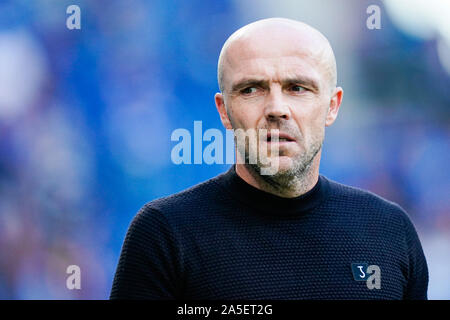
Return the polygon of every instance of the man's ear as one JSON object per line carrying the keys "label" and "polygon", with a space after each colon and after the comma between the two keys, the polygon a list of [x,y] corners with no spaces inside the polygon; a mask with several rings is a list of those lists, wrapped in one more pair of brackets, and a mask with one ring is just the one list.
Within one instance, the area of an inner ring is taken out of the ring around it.
{"label": "man's ear", "polygon": [[330,101],[325,124],[327,126],[331,126],[329,125],[333,124],[337,117],[340,106],[342,101],[343,95],[343,89],[340,87],[336,87]]}
{"label": "man's ear", "polygon": [[216,93],[215,96],[215,101],[216,107],[219,113],[221,120],[222,123],[226,129],[230,129],[231,131],[232,127],[231,122],[228,116],[224,101],[224,98],[222,93]]}

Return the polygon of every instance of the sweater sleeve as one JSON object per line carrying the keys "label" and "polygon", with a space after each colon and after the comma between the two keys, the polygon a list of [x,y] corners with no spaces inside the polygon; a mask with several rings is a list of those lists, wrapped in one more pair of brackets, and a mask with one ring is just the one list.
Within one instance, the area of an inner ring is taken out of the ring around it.
{"label": "sweater sleeve", "polygon": [[180,292],[181,276],[181,257],[175,237],[169,225],[165,216],[159,212],[146,206],[144,206],[134,218],[129,227],[123,244],[110,295],[110,299],[146,299],[159,300],[176,299]]}
{"label": "sweater sleeve", "polygon": [[405,231],[405,239],[407,248],[408,262],[409,260],[408,271],[408,280],[404,297],[407,300],[427,300],[428,276],[428,269],[426,259],[417,233],[413,224],[406,213],[404,211]]}

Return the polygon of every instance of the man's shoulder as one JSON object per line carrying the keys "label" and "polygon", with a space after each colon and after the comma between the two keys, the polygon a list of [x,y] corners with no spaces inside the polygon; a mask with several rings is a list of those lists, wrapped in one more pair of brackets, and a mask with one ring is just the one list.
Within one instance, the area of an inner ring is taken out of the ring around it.
{"label": "man's shoulder", "polygon": [[335,205],[344,207],[348,209],[353,209],[359,212],[372,215],[378,213],[376,214],[395,216],[398,218],[410,220],[407,213],[400,205],[381,196],[371,191],[361,188],[340,183],[326,177],[330,190],[330,195],[329,200]]}
{"label": "man's shoulder", "polygon": [[146,203],[140,210],[141,213],[150,212],[158,212],[167,216],[168,214],[175,215],[179,213],[185,216],[189,215],[190,212],[194,213],[198,213],[201,209],[213,206],[224,193],[220,185],[220,181],[225,173],[223,173],[173,194],[155,199]]}

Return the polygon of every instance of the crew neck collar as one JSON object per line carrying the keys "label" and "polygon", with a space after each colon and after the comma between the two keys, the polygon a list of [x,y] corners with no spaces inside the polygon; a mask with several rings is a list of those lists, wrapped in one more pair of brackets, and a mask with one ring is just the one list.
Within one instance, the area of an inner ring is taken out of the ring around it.
{"label": "crew neck collar", "polygon": [[221,179],[218,181],[231,196],[239,201],[244,203],[251,207],[265,213],[277,215],[285,215],[300,214],[311,210],[321,203],[327,196],[329,187],[327,179],[320,174],[318,181],[314,187],[304,194],[293,198],[284,198],[261,190],[249,184],[240,177],[236,172],[235,165],[232,165],[229,170],[221,175]]}

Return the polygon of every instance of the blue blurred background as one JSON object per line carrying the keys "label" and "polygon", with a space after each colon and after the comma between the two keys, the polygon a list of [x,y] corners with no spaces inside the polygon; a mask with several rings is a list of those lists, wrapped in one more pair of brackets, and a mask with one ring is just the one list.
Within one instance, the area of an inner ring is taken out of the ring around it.
{"label": "blue blurred background", "polygon": [[[176,143],[170,140],[172,131],[178,128],[193,130],[194,120],[203,120],[203,129],[218,128],[225,133],[214,105],[213,94],[217,92],[216,65],[221,46],[228,36],[239,27],[258,19],[277,16],[302,20],[321,30],[329,39],[335,51],[338,67],[338,81],[346,93],[337,122],[327,130],[320,172],[333,180],[368,189],[398,203],[407,210],[418,231],[428,261],[430,274],[429,299],[450,299],[450,160],[450,2],[445,0],[329,1],[268,1],[161,1],[1,0],[0,5],[0,299],[104,299],[108,298],[123,239],[132,218],[144,203],[181,190],[225,171],[230,165],[174,165],[169,154]],[[66,267],[73,264],[81,267],[81,290],[67,290],[66,285]],[[366,8],[372,3],[381,7],[381,30],[368,30]],[[66,8],[74,3],[81,8],[81,30],[68,30]]]}

